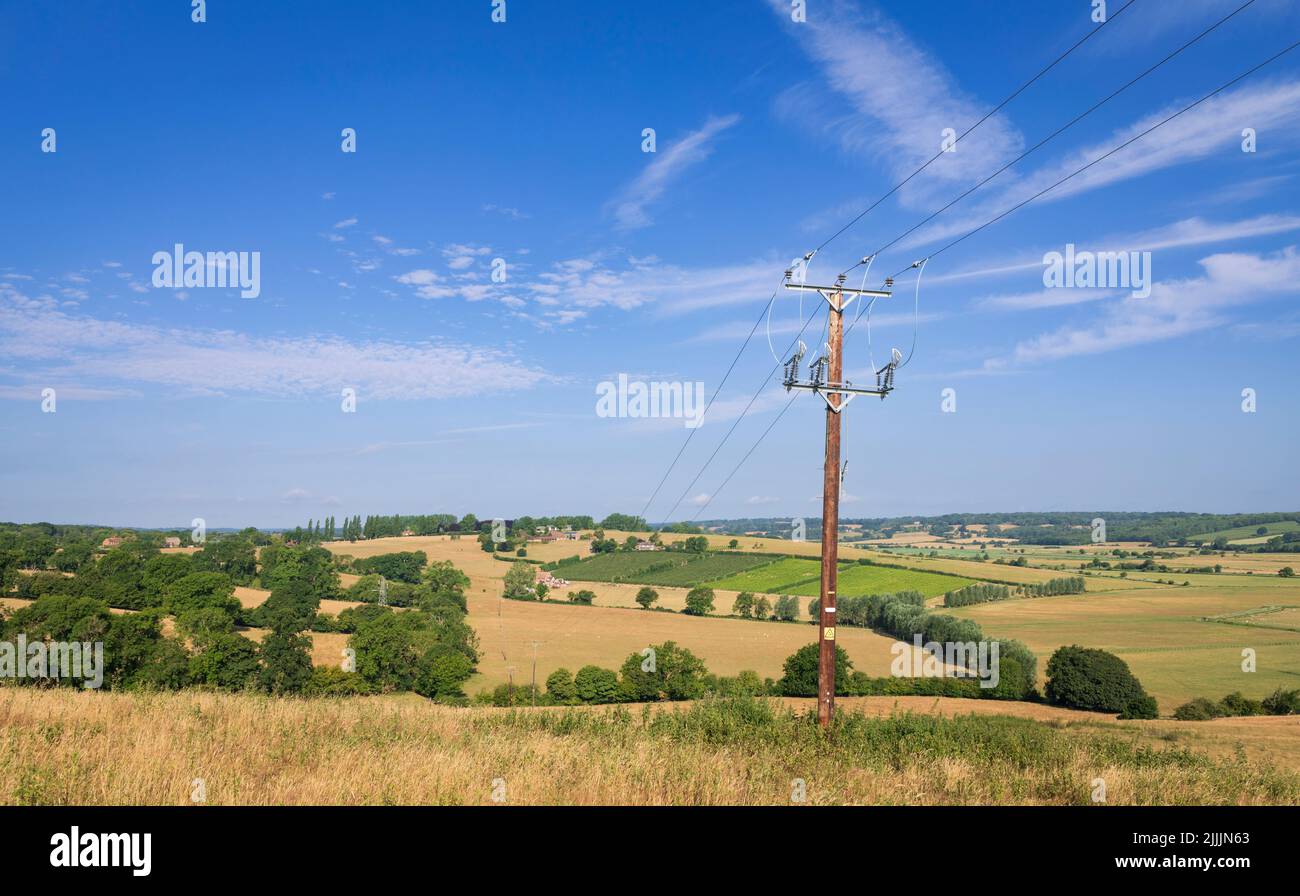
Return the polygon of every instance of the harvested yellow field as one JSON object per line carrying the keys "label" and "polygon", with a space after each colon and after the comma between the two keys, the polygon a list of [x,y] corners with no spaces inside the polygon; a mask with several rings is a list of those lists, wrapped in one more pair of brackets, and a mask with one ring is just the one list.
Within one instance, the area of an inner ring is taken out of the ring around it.
{"label": "harvested yellow field", "polygon": [[261,589],[244,586],[235,586],[234,595],[240,602],[243,607],[249,609],[259,606],[269,597],[270,593],[268,590]]}
{"label": "harvested yellow field", "polygon": [[[595,594],[594,606],[641,609],[634,599],[642,587],[652,587],[659,596],[653,607],[670,609],[679,612],[685,608],[690,588],[665,586],[644,586],[639,584],[578,581],[564,587],[551,589],[547,600],[563,600],[568,593],[587,589]],[[728,615],[739,591],[714,589],[715,597],[714,605],[716,615]],[[799,597],[803,613],[813,598]],[[562,575],[564,570],[557,570],[555,575]]]}
{"label": "harvested yellow field", "polygon": [[[483,551],[475,537],[463,536],[455,539],[450,535],[403,536],[351,542],[343,541],[327,542],[321,545],[334,554],[363,558],[404,551],[424,551],[430,561],[450,560],[469,575],[503,575],[508,564]],[[549,562],[578,554],[585,556],[590,552],[589,542],[577,541],[560,541],[547,543],[529,543],[525,545],[529,559]]]}
{"label": "harvested yellow field", "polygon": [[[869,550],[853,550],[840,553],[843,559],[853,559],[868,558],[883,564],[904,565],[915,569],[961,576],[969,578],[997,580],[1017,584],[1035,584],[1062,577],[1080,575],[1076,564],[1074,569],[1059,570],[1041,569],[1030,566],[1022,567],[951,558],[933,558],[921,556],[902,557]],[[1088,577],[1087,590],[1109,590],[1116,587],[1127,590],[1137,586],[1131,584],[1114,586],[1099,577]]]}
{"label": "harvested yellow field", "polygon": [[[784,660],[802,646],[816,641],[816,630],[811,624],[752,621],[616,608],[518,601],[470,594],[468,620],[480,637],[481,657],[478,676],[470,682],[468,692],[506,682],[513,666],[515,684],[528,682],[532,674],[533,642],[537,640],[537,678],[540,685],[553,670],[564,667],[573,672],[588,664],[617,669],[628,656],[650,645],[673,640],[703,659],[711,672],[725,676],[752,669],[762,677],[780,678]],[[841,627],[838,639],[857,669],[873,676],[888,676],[894,640],[867,630]]]}
{"label": "harvested yellow field", "polygon": [[[348,645],[348,635],[340,633],[303,632],[312,639],[312,661],[314,666],[326,666],[341,667],[344,659],[344,650]],[[261,628],[242,628],[237,630],[239,634],[259,644],[269,634],[269,630]]]}
{"label": "harvested yellow field", "polygon": [[930,532],[898,532],[885,539],[869,539],[865,543],[876,545],[889,545],[910,546],[922,543],[928,543],[935,540]]}
{"label": "harvested yellow field", "polygon": [[[820,542],[816,540],[808,540],[797,542],[786,539],[778,539],[761,536],[705,534],[710,550],[722,550],[758,553],[776,553],[797,556],[820,557]],[[630,535],[641,537],[648,537],[650,533],[607,530],[606,536],[622,542]],[[680,543],[693,536],[671,533],[661,533],[661,539],[666,544]],[[583,548],[581,553],[585,556],[588,551],[586,544],[582,542]],[[734,538],[738,543],[735,548],[730,547],[730,543]],[[570,550],[569,555],[576,552]]]}
{"label": "harvested yellow field", "polygon": [[[30,605],[33,601],[28,599],[9,596],[0,597],[0,606],[11,611]],[[133,610],[118,608],[109,608],[109,612],[115,614],[126,614],[136,612]]]}

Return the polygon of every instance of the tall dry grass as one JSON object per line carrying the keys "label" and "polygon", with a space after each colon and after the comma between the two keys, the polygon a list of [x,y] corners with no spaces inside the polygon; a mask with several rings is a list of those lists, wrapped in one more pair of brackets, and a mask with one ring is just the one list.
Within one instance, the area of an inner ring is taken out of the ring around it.
{"label": "tall dry grass", "polygon": [[492,802],[494,779],[502,779],[507,804],[789,804],[798,778],[805,782],[808,804],[1090,803],[1096,778],[1104,779],[1110,803],[1294,803],[1300,801],[1300,776],[1242,760],[1216,760],[1181,748],[1153,749],[1121,731],[1056,726],[1010,717],[844,714],[828,737],[807,718],[774,701],[704,702],[688,707],[513,711],[447,708],[408,698],[299,699],[207,693],[129,694],[0,687],[0,802],[34,804],[190,804],[194,779],[203,779],[209,804],[472,804]]}

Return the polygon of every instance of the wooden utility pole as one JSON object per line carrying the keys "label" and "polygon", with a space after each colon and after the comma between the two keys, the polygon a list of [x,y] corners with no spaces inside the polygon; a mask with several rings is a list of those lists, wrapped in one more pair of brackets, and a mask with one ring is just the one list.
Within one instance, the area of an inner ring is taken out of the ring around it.
{"label": "wooden utility pole", "polygon": [[[826,727],[833,716],[835,691],[836,603],[838,548],[838,519],[841,478],[840,463],[842,393],[827,393],[823,495],[819,635],[818,723]],[[828,343],[829,381],[836,384],[842,381],[843,311],[843,293],[837,289],[829,298]]]}
{"label": "wooden utility pole", "polygon": [[890,291],[845,288],[842,274],[833,287],[810,286],[790,281],[792,271],[786,271],[786,288],[817,291],[829,304],[827,351],[810,365],[810,378],[804,382],[799,379],[799,366],[806,350],[802,342],[785,367],[784,384],[786,389],[806,389],[821,395],[827,405],[824,466],[819,626],[818,721],[824,728],[830,724],[834,712],[835,692],[836,605],[838,549],[838,520],[841,477],[841,414],[848,402],[859,394],[887,395],[892,389],[895,360],[876,372],[876,388],[858,388],[843,379],[843,314],[848,305],[864,296],[889,297]]}
{"label": "wooden utility pole", "polygon": [[537,693],[536,688],[537,652],[539,645],[546,642],[536,640],[532,640],[531,644],[533,648],[532,669],[532,705],[536,707],[536,697]]}

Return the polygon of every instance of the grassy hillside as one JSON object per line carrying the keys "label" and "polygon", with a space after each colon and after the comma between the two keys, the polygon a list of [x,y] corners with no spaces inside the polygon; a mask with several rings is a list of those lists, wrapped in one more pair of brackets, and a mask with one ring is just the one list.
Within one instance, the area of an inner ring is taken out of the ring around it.
{"label": "grassy hillside", "polygon": [[806,802],[814,804],[952,804],[997,803],[1090,804],[1096,778],[1105,780],[1108,804],[1300,803],[1300,775],[1221,751],[1216,732],[1225,731],[1255,754],[1285,719],[1263,719],[1254,737],[1244,725],[1104,722],[1087,714],[1054,713],[1050,723],[949,705],[945,714],[900,712],[897,701],[873,698],[851,704],[827,737],[807,714],[811,700],[792,708],[780,702],[705,703],[634,710],[596,709],[517,711],[446,708],[412,698],[304,699],[205,693],[139,695],[0,687],[0,802],[28,804],[190,804],[195,780],[202,779],[209,804],[488,804],[495,794],[509,804],[789,804],[797,780],[806,786]]}

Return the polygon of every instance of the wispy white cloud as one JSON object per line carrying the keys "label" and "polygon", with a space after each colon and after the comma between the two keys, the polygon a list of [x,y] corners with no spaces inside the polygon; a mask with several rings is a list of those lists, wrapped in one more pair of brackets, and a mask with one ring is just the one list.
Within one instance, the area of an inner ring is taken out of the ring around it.
{"label": "wispy white cloud", "polygon": [[505,207],[492,204],[483,204],[482,211],[486,213],[494,213],[515,220],[523,220],[527,219],[531,216],[522,212],[518,209],[513,207]]}
{"label": "wispy white cloud", "polygon": [[[1222,243],[1243,239],[1282,234],[1300,230],[1300,216],[1285,214],[1268,214],[1246,219],[1216,222],[1196,216],[1144,231],[1106,236],[1086,242],[1090,251],[1160,251]],[[1059,245],[1042,252],[1022,255],[945,274],[932,275],[927,272],[926,280],[930,285],[951,281],[996,277],[1031,269],[1043,270],[1045,251],[1062,251]]]}
{"label": "wispy white cloud", "polygon": [[460,244],[452,244],[445,247],[440,251],[447,260],[447,266],[453,270],[462,271],[468,269],[474,265],[477,259],[491,253],[491,248],[486,246],[475,246]]}
{"label": "wispy white cloud", "polygon": [[1022,293],[997,295],[979,298],[974,303],[976,307],[994,310],[1027,310],[1053,308],[1098,301],[1115,295],[1115,290],[1100,288],[1052,288]]}
{"label": "wispy white cloud", "polygon": [[607,209],[613,216],[619,229],[626,230],[646,227],[653,223],[646,208],[662,198],[669,185],[680,178],[689,168],[707,159],[713,150],[713,144],[717,136],[740,121],[740,116],[733,114],[721,117],[710,117],[701,128],[688,134],[665,149],[658,151],[639,176],[608,204]]}
{"label": "wispy white cloud", "polygon": [[512,423],[496,424],[448,429],[443,431],[448,435],[469,434],[527,429],[540,427],[546,424],[538,422],[518,422]]}
{"label": "wispy white cloud", "polygon": [[[480,394],[483,389],[525,389],[550,380],[550,374],[503,351],[443,341],[405,343],[387,340],[350,340],[335,336],[267,337],[222,330],[161,327],[68,314],[48,300],[34,299],[0,286],[0,353],[9,359],[11,374],[33,384],[58,381],[89,389],[114,389],[122,385],[167,387],[193,395],[250,395],[271,397],[338,396],[342,387],[356,388],[359,401],[390,399],[428,399]],[[14,374],[13,362],[21,363],[21,374]]]}
{"label": "wispy white cloud", "polygon": [[[840,102],[835,102],[820,85],[805,83],[788,88],[776,99],[776,111],[781,117],[805,130],[814,129],[837,139],[845,152],[883,164],[900,180],[939,153],[946,128],[961,134],[986,114],[988,107],[963,92],[939,59],[921,47],[883,14],[843,0],[828,0],[803,23],[790,23],[790,4],[784,0],[769,0],[769,5],[819,69]],[[899,194],[905,201],[922,202],[936,184],[973,181],[1017,153],[1023,144],[1022,137],[1002,114],[985,121],[970,139],[960,141],[955,152],[943,154]]]}
{"label": "wispy white cloud", "polygon": [[17,386],[11,385],[0,385],[0,400],[28,401],[35,404],[43,400],[42,389],[54,388],[56,401],[104,401],[140,397],[141,393],[131,389],[105,389],[89,388],[73,383],[66,383],[61,379],[50,379],[43,382]]}
{"label": "wispy white cloud", "polygon": [[1221,253],[1201,259],[1202,275],[1185,279],[1157,282],[1147,298],[1128,297],[1105,306],[1098,320],[1086,326],[1068,325],[1019,343],[1009,357],[986,360],[985,369],[994,371],[1017,365],[1031,364],[1083,355],[1096,354],[1175,338],[1230,323],[1227,313],[1234,306],[1300,293],[1300,255],[1293,246],[1274,254]]}
{"label": "wispy white cloud", "polygon": [[[1239,127],[1224,127],[1223,122],[1248,122],[1261,133],[1267,132],[1277,146],[1292,145],[1300,135],[1300,80],[1278,80],[1241,87],[1218,95],[1176,118],[1035,200],[1037,204],[1057,201],[1161,171],[1194,162],[1235,146],[1241,139]],[[1184,98],[1119,129],[1101,141],[1072,152],[1004,185],[996,182],[974,194],[972,204],[952,210],[898,244],[900,248],[916,247],[962,234],[1026,200],[1140,134],[1189,104]]]}

